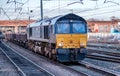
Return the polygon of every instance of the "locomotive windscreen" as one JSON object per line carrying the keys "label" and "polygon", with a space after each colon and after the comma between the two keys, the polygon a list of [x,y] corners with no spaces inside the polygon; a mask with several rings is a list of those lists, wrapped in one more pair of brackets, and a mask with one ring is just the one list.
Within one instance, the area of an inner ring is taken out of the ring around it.
{"label": "locomotive windscreen", "polygon": [[72,28],[73,26],[72,32],[75,33],[86,33],[86,24],[83,22],[73,22],[72,26],[73,24]]}
{"label": "locomotive windscreen", "polygon": [[59,22],[58,24],[57,22],[57,26],[56,30],[57,28],[56,32],[58,33],[62,33],[67,34],[65,33],[70,33],[70,26],[68,22]]}
{"label": "locomotive windscreen", "polygon": [[79,33],[87,33],[87,29],[86,31],[87,27],[86,24],[84,22],[76,21],[70,21],[72,22],[68,21],[70,22],[66,21],[59,21],[58,23],[57,21],[56,28],[56,34],[65,34],[72,33],[70,34]]}

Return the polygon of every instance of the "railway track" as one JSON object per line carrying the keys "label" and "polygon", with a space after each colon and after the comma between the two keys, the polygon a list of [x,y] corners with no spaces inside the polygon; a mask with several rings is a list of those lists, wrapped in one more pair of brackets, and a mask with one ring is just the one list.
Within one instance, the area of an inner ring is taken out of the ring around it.
{"label": "railway track", "polygon": [[110,56],[97,54],[95,55],[87,55],[87,58],[97,59],[106,61],[113,62],[120,63],[120,58]]}
{"label": "railway track", "polygon": [[46,70],[42,68],[38,65],[33,62],[22,55],[17,53],[17,52],[14,51],[7,47],[3,44],[0,44],[0,48],[2,51],[10,61],[14,64],[17,69],[21,72],[22,76],[55,76],[53,74]]}
{"label": "railway track", "polygon": [[19,70],[17,70],[17,69],[9,60],[4,54],[1,50],[0,48],[0,76],[21,76],[21,72],[20,74]]}
{"label": "railway track", "polygon": [[100,50],[96,49],[86,48],[89,50],[87,56],[87,58],[91,58],[96,59],[103,60],[107,61],[120,63],[120,57],[119,59],[120,55],[120,52],[116,51],[112,50],[114,51],[105,50],[99,49]]}
{"label": "railway track", "polygon": [[[53,68],[53,65],[51,65],[49,64],[50,61],[51,63],[55,63],[54,65],[55,65],[55,70],[58,70],[58,72],[55,71],[57,73],[62,71],[59,71],[59,69],[56,67],[57,65],[62,66],[59,68],[62,69],[62,67],[63,67],[72,73],[72,74],[68,74],[68,72],[66,71],[64,69],[62,70],[63,72],[65,72],[66,74],[63,74],[61,73],[62,75],[60,75],[60,76],[69,76],[70,75],[70,76],[88,76],[88,75],[86,75],[86,73],[78,72],[78,71],[74,70],[73,69],[69,68],[64,65],[60,63],[59,65],[58,62],[54,62],[55,61],[47,60],[48,63],[48,65],[52,66],[52,67],[49,68]],[[18,47],[18,45],[12,44],[11,43],[9,44],[8,45],[5,42],[3,42],[4,45],[8,46],[8,47],[14,46],[14,47],[10,48],[14,50],[17,51],[17,50],[20,51],[19,53],[21,53],[22,54],[22,52],[21,52],[22,50],[19,50],[19,49],[24,49],[24,51],[27,51],[27,53],[29,52],[32,53],[33,55],[35,55],[35,53],[29,51],[30,51],[22,47]],[[41,57],[40,55],[36,54],[37,58],[44,58],[44,57]],[[38,63],[41,62],[41,59],[39,60],[37,59],[37,61]],[[31,57],[32,57],[30,54],[25,54]],[[30,59],[33,61],[36,59],[32,60],[32,58]],[[59,76],[59,74],[56,75],[55,76]],[[46,67],[49,67],[49,66],[46,66]],[[40,64],[41,66],[42,64]],[[55,73],[53,72],[53,74]],[[19,48],[19,49],[16,48]],[[45,58],[46,61],[46,58]],[[25,56],[25,55],[23,54]],[[15,46],[14,45],[15,45]],[[25,53],[25,52],[24,52]],[[34,57],[33,58],[34,58]],[[43,61],[44,62],[44,61]],[[39,64],[38,64],[39,65]],[[44,64],[45,65],[45,64]],[[51,69],[50,69],[51,70]],[[54,70],[53,70],[54,71]],[[74,73],[75,73],[75,74]]]}
{"label": "railway track", "polygon": [[[102,75],[111,76],[116,76],[120,75],[118,72],[110,71],[112,70],[104,69],[104,68],[93,65],[86,62],[82,62],[82,63],[80,61],[79,65],[73,65],[72,69],[75,70],[78,71],[76,72],[81,72],[80,70],[78,69],[77,70],[75,69],[78,68],[81,68],[80,66],[82,65],[82,67],[87,67],[85,68],[89,70],[86,71],[94,71],[93,75],[91,76],[96,76],[94,75],[99,74],[98,76]],[[82,73],[86,76],[91,74],[83,72]],[[76,67],[76,68],[73,68],[75,67]],[[71,69],[71,66],[70,67]],[[82,70],[83,70],[84,69],[82,69]],[[96,73],[97,74],[95,74],[95,73]]]}
{"label": "railway track", "polygon": [[99,54],[111,56],[116,57],[120,57],[120,51],[113,50],[100,48],[98,49],[99,48],[94,48],[88,47],[86,48],[90,51],[88,51],[88,55],[90,55],[94,53],[98,53]]}
{"label": "railway track", "polygon": [[[120,50],[120,48],[118,44],[117,45],[115,44],[98,44],[88,43],[88,45],[86,46],[91,47],[95,47],[108,48],[113,49]],[[116,46],[115,47],[115,45],[116,45]]]}
{"label": "railway track", "polygon": [[86,73],[86,75],[91,76],[116,76],[120,75],[120,73],[115,71],[111,70],[101,67],[91,64],[85,61],[81,61],[83,62],[79,62],[78,64],[74,63],[76,64],[73,64],[69,65],[71,64],[67,65],[67,66],[79,72],[79,71],[83,71],[81,72]]}
{"label": "railway track", "polygon": [[119,76],[120,74],[120,73],[112,70],[108,69],[98,66],[92,64],[85,61],[80,62],[78,63],[89,68],[92,70],[93,70],[107,76]]}

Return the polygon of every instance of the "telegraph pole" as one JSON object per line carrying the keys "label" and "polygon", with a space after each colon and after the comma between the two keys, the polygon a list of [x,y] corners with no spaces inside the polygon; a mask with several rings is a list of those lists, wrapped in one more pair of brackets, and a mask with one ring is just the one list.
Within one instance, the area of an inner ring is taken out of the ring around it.
{"label": "telegraph pole", "polygon": [[41,20],[43,20],[43,0],[40,0],[40,10],[41,16]]}

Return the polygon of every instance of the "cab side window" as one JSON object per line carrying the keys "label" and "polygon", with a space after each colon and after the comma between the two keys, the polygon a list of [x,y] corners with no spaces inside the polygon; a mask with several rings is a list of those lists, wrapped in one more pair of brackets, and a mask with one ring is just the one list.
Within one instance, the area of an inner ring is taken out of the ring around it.
{"label": "cab side window", "polygon": [[32,36],[32,28],[29,28],[29,36]]}
{"label": "cab side window", "polygon": [[44,37],[45,39],[49,39],[49,33],[48,26],[44,26]]}

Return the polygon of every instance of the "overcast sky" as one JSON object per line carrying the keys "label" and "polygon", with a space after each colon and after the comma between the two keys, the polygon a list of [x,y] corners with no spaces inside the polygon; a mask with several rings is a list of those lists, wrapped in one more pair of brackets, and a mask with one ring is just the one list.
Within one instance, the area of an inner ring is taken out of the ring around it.
{"label": "overcast sky", "polygon": [[[59,15],[63,15],[69,13],[74,13],[85,18],[85,19],[96,18],[102,20],[106,20],[110,19],[111,16],[116,16],[114,17],[120,18],[120,0],[82,0],[82,2],[79,1],[81,0],[43,0],[43,11],[44,17],[51,17]],[[15,7],[15,5],[14,0],[4,0],[0,0],[0,8],[3,8],[0,11],[0,20],[17,19],[28,19],[30,15],[31,20],[32,19],[40,19],[40,0],[16,0],[17,2]],[[28,12],[31,10],[32,10],[32,12]],[[6,2],[8,1],[8,3]],[[15,9],[16,7],[16,11]],[[23,4],[25,5],[22,5]]]}

